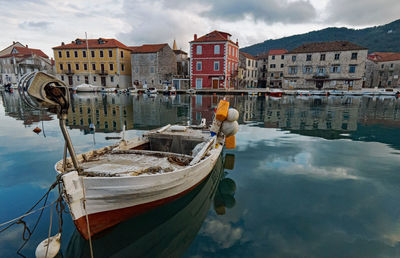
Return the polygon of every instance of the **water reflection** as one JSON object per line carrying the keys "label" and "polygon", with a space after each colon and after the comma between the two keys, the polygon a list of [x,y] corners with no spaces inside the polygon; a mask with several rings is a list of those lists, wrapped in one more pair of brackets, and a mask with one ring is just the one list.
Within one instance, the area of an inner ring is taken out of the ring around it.
{"label": "water reflection", "polygon": [[[181,257],[196,236],[204,220],[208,213],[217,188],[219,189],[220,181],[223,174],[223,164],[221,156],[217,161],[216,165],[207,179],[189,193],[177,200],[134,218],[124,222],[111,229],[102,236],[93,240],[94,257]],[[66,253],[66,257],[90,257],[89,242],[84,240],[76,230],[69,243]]]}

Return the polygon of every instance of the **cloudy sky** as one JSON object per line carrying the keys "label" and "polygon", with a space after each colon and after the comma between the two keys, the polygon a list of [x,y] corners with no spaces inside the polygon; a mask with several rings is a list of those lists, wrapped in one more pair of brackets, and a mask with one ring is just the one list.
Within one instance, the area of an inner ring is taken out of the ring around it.
{"label": "cloudy sky", "polygon": [[267,39],[274,39],[324,28],[330,26],[344,26],[354,28],[361,28],[388,23],[400,18],[400,2],[396,0],[248,0],[135,0],[131,1],[123,0],[106,0],[86,1],[74,0],[70,1],[50,0],[0,0],[0,30],[2,34],[0,40],[0,50],[9,45],[15,40],[34,48],[39,48],[49,55],[53,56],[51,48],[59,45],[62,41],[69,42],[79,37],[84,39],[86,31],[89,38],[108,37],[116,38],[127,45],[137,45],[145,43],[172,43],[175,38],[179,46],[184,50],[188,50],[188,41],[192,40],[194,32],[200,35],[216,29],[226,31],[232,34],[234,39],[238,39],[241,47],[261,42]]}

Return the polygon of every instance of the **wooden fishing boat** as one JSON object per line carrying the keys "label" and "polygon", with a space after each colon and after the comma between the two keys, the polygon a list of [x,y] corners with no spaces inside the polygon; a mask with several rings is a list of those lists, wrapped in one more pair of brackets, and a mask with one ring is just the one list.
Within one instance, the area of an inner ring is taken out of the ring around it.
{"label": "wooden fishing boat", "polygon": [[72,218],[78,230],[85,239],[119,223],[129,218],[176,199],[188,192],[202,182],[211,171],[223,147],[223,140],[211,135],[207,130],[181,126],[168,126],[151,131],[138,138],[127,141],[122,140],[120,144],[103,148],[78,155],[77,159],[84,172],[77,172],[69,158],[64,169],[63,161],[59,161],[55,166],[58,173],[63,174],[62,178],[64,183],[64,198],[69,207]]}

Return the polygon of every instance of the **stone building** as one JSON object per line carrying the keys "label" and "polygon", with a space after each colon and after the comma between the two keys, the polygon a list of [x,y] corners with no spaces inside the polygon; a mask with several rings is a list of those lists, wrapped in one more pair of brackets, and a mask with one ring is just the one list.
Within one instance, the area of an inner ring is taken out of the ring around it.
{"label": "stone building", "polygon": [[149,44],[136,47],[132,47],[131,62],[132,72],[132,83],[140,87],[144,85],[161,89],[164,82],[171,83],[173,76],[177,74],[177,60],[176,55],[166,42],[163,44]]}
{"label": "stone building", "polygon": [[18,81],[24,74],[36,71],[44,71],[50,73],[52,73],[53,64],[49,57],[39,49],[28,48],[28,46],[21,46],[22,44],[14,42],[12,45],[0,51],[2,54],[0,57],[0,84],[8,84],[6,83],[16,84]]}
{"label": "stone building", "polygon": [[241,89],[248,88],[253,88],[257,87],[258,81],[258,67],[257,58],[247,53],[243,52],[239,52],[239,83],[238,87]]}
{"label": "stone building", "polygon": [[266,83],[267,87],[278,88],[282,88],[283,80],[283,74],[285,67],[286,60],[285,59],[285,55],[288,51],[285,49],[273,49],[268,52],[268,56],[267,71]]}
{"label": "stone building", "polygon": [[103,38],[95,39],[79,39],[79,38],[68,44],[61,43],[61,45],[53,48],[56,65],[56,70],[58,78],[63,81],[70,87],[86,83],[98,86],[114,88],[114,87],[127,88],[131,85],[130,67],[131,49],[127,46],[115,39],[107,39]]}
{"label": "stone building", "polygon": [[308,43],[292,50],[285,55],[286,61],[283,75],[284,79],[283,84],[283,88],[290,89],[361,89],[365,79],[365,69],[368,49],[347,41],[335,41],[333,42],[324,42]]}
{"label": "stone building", "polygon": [[400,87],[400,82],[399,78],[400,72],[400,53],[380,52],[375,52],[370,55],[368,55],[368,59],[366,65],[366,87],[393,88]]}
{"label": "stone building", "polygon": [[258,75],[258,87],[261,88],[266,88],[267,86],[268,59],[268,53],[264,53],[257,56]]}
{"label": "stone building", "polygon": [[173,85],[176,89],[189,89],[190,85],[189,72],[189,59],[188,54],[184,51],[178,48],[176,44],[176,41],[174,39],[173,46],[173,52],[174,52],[176,56],[177,68],[177,73],[174,77],[172,81]]}

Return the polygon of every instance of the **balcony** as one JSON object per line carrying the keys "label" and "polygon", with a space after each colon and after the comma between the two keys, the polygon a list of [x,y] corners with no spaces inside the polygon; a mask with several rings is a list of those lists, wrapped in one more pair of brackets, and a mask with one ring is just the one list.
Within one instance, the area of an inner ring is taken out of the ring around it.
{"label": "balcony", "polygon": [[325,72],[318,72],[314,74],[313,77],[315,79],[324,79],[329,78],[329,75]]}
{"label": "balcony", "polygon": [[101,75],[108,75],[108,72],[104,70],[96,70],[96,72],[94,73]]}
{"label": "balcony", "polygon": [[70,75],[75,73],[70,69],[65,69],[60,71],[64,74]]}

